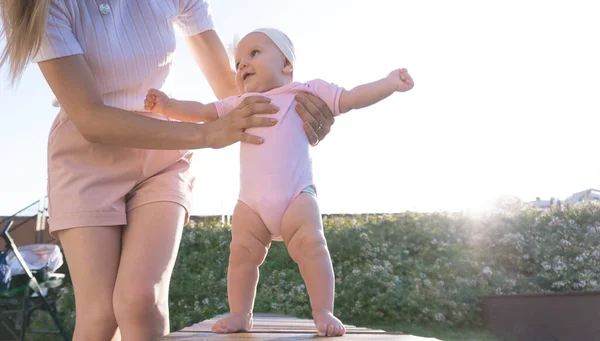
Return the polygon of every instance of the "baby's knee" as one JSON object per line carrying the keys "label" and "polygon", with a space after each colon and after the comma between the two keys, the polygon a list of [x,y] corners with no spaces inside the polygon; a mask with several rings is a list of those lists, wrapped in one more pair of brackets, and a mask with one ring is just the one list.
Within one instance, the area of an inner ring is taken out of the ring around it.
{"label": "baby's knee", "polygon": [[238,239],[232,241],[230,245],[230,262],[237,264],[250,263],[254,265],[259,266],[263,263],[266,257],[268,248],[263,245],[259,243],[254,243],[248,240]]}
{"label": "baby's knee", "polygon": [[317,230],[313,231],[305,231],[301,228],[298,232],[291,236],[287,243],[288,251],[293,260],[297,262],[303,258],[301,257],[309,257],[327,250],[327,244],[324,236],[322,232]]}

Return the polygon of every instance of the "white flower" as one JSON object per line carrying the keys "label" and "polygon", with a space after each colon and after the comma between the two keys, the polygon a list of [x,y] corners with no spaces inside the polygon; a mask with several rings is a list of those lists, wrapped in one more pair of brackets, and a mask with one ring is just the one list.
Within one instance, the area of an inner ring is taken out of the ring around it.
{"label": "white flower", "polygon": [[436,313],[434,317],[436,320],[436,321],[440,322],[445,320],[445,316],[441,313]]}
{"label": "white flower", "polygon": [[483,273],[488,276],[492,275],[493,271],[492,270],[489,266],[487,266],[483,269]]}
{"label": "white flower", "polygon": [[567,247],[571,246],[571,244],[568,240],[562,239],[560,242],[561,245]]}

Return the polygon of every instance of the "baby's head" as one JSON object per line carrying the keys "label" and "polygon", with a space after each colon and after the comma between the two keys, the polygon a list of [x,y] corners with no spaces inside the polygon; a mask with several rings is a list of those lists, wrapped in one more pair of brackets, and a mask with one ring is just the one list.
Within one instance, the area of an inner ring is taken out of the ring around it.
{"label": "baby's head", "polygon": [[235,60],[236,76],[235,80],[239,91],[243,93],[252,92],[265,92],[292,82],[293,78],[293,68],[295,60],[294,46],[289,38],[279,30],[271,28],[264,28],[253,31],[240,40],[235,50]]}

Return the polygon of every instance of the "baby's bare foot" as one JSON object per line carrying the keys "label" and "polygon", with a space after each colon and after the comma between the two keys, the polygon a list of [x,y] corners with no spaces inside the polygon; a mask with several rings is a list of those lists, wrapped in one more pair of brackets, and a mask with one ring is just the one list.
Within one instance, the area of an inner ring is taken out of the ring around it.
{"label": "baby's bare foot", "polygon": [[335,317],[332,313],[327,311],[321,312],[313,312],[313,318],[315,325],[317,328],[317,332],[319,336],[343,336],[346,332],[345,328],[341,321]]}
{"label": "baby's bare foot", "polygon": [[249,331],[252,327],[253,324],[252,313],[230,313],[230,314],[222,318],[215,322],[211,329],[212,333],[229,333],[242,332]]}

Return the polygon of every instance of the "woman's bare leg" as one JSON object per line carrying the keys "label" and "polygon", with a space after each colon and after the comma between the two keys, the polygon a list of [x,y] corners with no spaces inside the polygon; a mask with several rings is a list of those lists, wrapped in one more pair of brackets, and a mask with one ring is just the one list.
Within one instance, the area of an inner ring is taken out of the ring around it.
{"label": "woman's bare leg", "polygon": [[129,341],[145,341],[169,334],[169,317],[168,296],[170,281],[180,242],[186,211],[181,205],[171,202],[154,202],[135,208],[128,213],[128,224],[123,231],[121,259],[114,292],[113,301],[116,317],[123,339]]}
{"label": "woman's bare leg", "polygon": [[93,341],[120,340],[113,308],[113,292],[118,271],[121,245],[121,228],[117,226],[106,226],[102,227],[84,227],[62,230],[57,233],[64,251],[74,289],[76,309],[76,322],[73,341]]}

